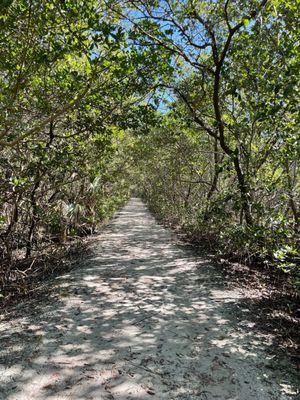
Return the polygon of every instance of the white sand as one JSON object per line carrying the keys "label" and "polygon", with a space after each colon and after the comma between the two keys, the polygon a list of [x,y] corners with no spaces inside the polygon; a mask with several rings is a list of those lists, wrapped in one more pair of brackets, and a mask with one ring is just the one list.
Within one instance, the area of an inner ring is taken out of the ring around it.
{"label": "white sand", "polygon": [[56,296],[45,304],[25,303],[19,306],[22,317],[0,324],[1,345],[0,354],[3,362],[0,368],[0,400],[36,400],[107,399],[126,400],[145,399],[258,400],[296,399],[295,379],[289,371],[288,360],[283,358],[279,364],[272,354],[272,337],[258,334],[245,309],[243,320],[238,320],[234,311],[243,297],[243,292],[223,284],[217,270],[206,260],[198,257],[187,246],[175,244],[171,233],[157,224],[139,199],[132,199],[100,236],[95,239],[94,255],[68,274],[57,279]]}

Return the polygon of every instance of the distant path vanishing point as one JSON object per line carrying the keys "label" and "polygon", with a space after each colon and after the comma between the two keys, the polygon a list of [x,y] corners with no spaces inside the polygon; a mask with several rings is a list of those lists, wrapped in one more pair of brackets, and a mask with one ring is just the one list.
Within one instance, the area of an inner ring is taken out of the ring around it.
{"label": "distant path vanishing point", "polygon": [[218,270],[208,261],[196,255],[188,245],[177,243],[174,234],[157,224],[140,199],[133,198],[94,241],[92,254],[80,265],[58,279],[53,292],[45,302],[27,301],[18,306],[19,316],[9,321],[5,320],[0,324],[1,356],[0,379],[0,400],[76,400],[80,399],[109,400],[183,399],[220,400],[279,400],[295,399],[295,380],[289,372],[288,360],[282,359],[278,361],[272,353],[272,338],[256,330],[247,309],[243,309],[243,292],[223,282]]}

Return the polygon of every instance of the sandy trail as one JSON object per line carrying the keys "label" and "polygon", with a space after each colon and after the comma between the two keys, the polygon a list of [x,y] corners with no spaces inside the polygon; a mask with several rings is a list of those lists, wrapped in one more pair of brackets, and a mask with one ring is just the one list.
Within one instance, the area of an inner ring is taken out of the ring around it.
{"label": "sandy trail", "polygon": [[20,317],[1,324],[1,345],[0,400],[109,399],[163,399],[242,400],[259,399],[264,400],[295,399],[295,380],[289,372],[286,360],[276,361],[270,350],[272,338],[259,334],[254,329],[247,309],[237,312],[244,293],[222,282],[217,270],[207,261],[196,256],[188,246],[175,244],[171,233],[157,224],[139,199],[131,199],[110,225],[96,240],[93,250],[93,255],[77,268],[57,280],[54,297],[43,303],[25,303],[20,306]]}

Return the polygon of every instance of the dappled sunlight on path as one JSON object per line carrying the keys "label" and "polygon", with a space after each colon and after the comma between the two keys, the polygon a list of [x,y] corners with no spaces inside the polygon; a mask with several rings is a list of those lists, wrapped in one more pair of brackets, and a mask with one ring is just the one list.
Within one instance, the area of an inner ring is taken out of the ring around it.
{"label": "dappled sunlight on path", "polygon": [[2,323],[1,328],[2,342],[1,357],[0,399],[15,400],[24,399],[114,399],[118,400],[133,399],[231,399],[242,400],[259,399],[263,400],[294,399],[294,389],[291,376],[283,374],[282,366],[275,368],[272,361],[271,338],[255,332],[245,309],[243,320],[236,317],[235,311],[242,297],[240,292],[222,284],[218,271],[206,260],[197,257],[188,246],[175,244],[170,232],[157,224],[139,199],[132,199],[97,239],[91,256],[78,268],[59,278],[56,290],[57,296],[44,304],[28,306],[26,314],[15,321]]}

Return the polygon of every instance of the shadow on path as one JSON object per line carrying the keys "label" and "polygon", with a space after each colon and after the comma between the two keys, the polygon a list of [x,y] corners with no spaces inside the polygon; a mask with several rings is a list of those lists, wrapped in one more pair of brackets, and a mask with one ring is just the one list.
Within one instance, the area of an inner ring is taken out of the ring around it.
{"label": "shadow on path", "polygon": [[205,260],[198,257],[188,247],[175,245],[170,232],[157,224],[139,199],[132,199],[97,239],[92,254],[80,267],[57,279],[56,297],[45,303],[24,305],[22,317],[1,324],[1,356],[0,399],[14,400],[37,399],[112,399],[161,399],[246,400],[250,399],[273,400],[296,399],[296,378],[290,373],[286,360],[282,359],[279,364],[272,351],[272,337],[256,332],[248,309],[243,309],[242,293],[223,284],[217,270]]}

